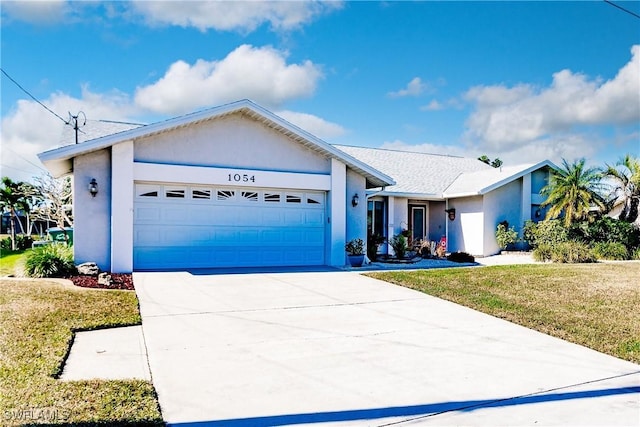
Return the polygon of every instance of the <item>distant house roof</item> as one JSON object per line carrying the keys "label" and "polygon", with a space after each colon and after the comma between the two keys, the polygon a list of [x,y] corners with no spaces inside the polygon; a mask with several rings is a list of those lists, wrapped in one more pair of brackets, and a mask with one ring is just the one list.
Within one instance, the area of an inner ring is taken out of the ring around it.
{"label": "distant house roof", "polygon": [[535,164],[526,164],[496,168],[492,167],[488,169],[474,172],[466,172],[458,176],[449,187],[445,190],[443,194],[445,198],[461,197],[476,195],[482,195],[522,177],[523,176],[534,171],[546,167],[557,168],[552,162],[546,160]]}
{"label": "distant house roof", "polygon": [[396,184],[384,188],[383,194],[412,197],[413,196],[429,199],[440,200],[444,198],[443,193],[463,173],[482,171],[493,171],[494,168],[474,158],[467,158],[454,156],[430,154],[393,150],[338,145],[334,145],[339,149],[387,174],[395,179]]}
{"label": "distant house roof", "polygon": [[338,149],[269,111],[249,100],[239,101],[144,126],[136,127],[117,133],[99,137],[82,143],[63,146],[59,148],[38,154],[41,161],[56,177],[72,172],[72,159],[79,155],[101,150],[122,142],[162,133],[178,128],[239,113],[258,121],[299,143],[329,158],[338,159],[367,179],[368,187],[379,187],[395,184],[394,179],[372,166]]}

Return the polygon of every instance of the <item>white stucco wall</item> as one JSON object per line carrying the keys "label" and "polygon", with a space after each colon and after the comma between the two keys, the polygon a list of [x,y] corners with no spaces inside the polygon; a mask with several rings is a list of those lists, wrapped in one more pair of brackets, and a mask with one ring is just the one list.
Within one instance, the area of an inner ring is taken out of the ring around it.
{"label": "white stucco wall", "polygon": [[[102,270],[110,271],[111,267],[110,253],[111,235],[111,154],[109,149],[96,152],[76,157],[74,161],[73,200],[74,222],[74,255],[76,264],[87,262],[96,262]],[[95,178],[98,184],[98,194],[93,198],[87,189],[91,178]]]}
{"label": "white stucco wall", "polygon": [[[347,168],[345,202],[346,210],[346,241],[357,238],[361,238],[366,244],[367,238],[367,214],[366,191],[366,181],[364,177]],[[358,194],[359,204],[355,207],[351,206],[354,194]]]}
{"label": "white stucco wall", "polygon": [[197,124],[141,139],[135,142],[134,161],[145,162],[202,166],[229,167],[247,169],[316,173],[329,173],[331,168],[329,159],[256,121],[240,114],[230,116]]}
{"label": "white stucco wall", "polygon": [[484,224],[483,201],[482,196],[469,197],[449,200],[449,208],[456,208],[456,217],[454,221],[448,220],[448,239],[447,246],[449,252],[463,251],[473,255],[483,255]]}
{"label": "white stucco wall", "polygon": [[522,190],[523,182],[523,178],[514,181],[484,195],[484,241],[482,254],[486,256],[498,253],[500,249],[495,239],[495,233],[498,223],[506,220],[509,224],[509,227],[514,226],[515,230],[521,234],[523,224],[522,219],[522,201],[523,195]]}
{"label": "white stucco wall", "polygon": [[447,215],[445,211],[445,202],[436,202],[433,201],[429,202],[428,219],[428,239],[432,241],[440,241],[441,237],[446,236],[446,227]]}
{"label": "white stucco wall", "polygon": [[408,215],[408,198],[400,197],[395,197],[393,207],[393,221],[389,223],[393,224],[393,234],[388,237],[396,235],[409,228]]}

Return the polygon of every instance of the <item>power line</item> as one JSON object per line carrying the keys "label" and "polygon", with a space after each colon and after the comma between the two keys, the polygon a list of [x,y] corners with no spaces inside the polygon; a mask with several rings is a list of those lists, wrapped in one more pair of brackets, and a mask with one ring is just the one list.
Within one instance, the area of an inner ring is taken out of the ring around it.
{"label": "power line", "polygon": [[11,151],[17,156],[26,162],[35,167],[39,169],[44,172],[48,172],[40,166],[30,161],[14,150],[10,147],[8,146],[4,146],[3,149],[8,149]]}
{"label": "power line", "polygon": [[616,4],[609,0],[604,0],[604,2],[621,10],[639,19],[640,19],[640,15],[623,7]]}
{"label": "power line", "polygon": [[15,80],[2,68],[0,68],[0,71],[19,88],[36,102],[44,108],[62,121],[66,124],[70,124],[67,121],[60,116],[45,105],[34,96],[30,93]]}

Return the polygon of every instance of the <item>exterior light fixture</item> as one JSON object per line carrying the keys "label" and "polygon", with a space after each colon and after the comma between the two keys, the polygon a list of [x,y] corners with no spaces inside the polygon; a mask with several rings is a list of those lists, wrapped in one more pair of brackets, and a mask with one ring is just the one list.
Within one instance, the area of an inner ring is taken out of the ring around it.
{"label": "exterior light fixture", "polygon": [[92,178],[89,184],[88,189],[93,198],[94,197],[95,197],[98,192],[98,184],[95,178]]}
{"label": "exterior light fixture", "polygon": [[444,211],[447,212],[449,220],[452,221],[454,221],[456,216],[456,209],[454,208],[450,208],[452,209],[448,209]]}
{"label": "exterior light fixture", "polygon": [[357,192],[353,197],[351,203],[352,201],[352,206],[355,207],[359,204],[359,198]]}

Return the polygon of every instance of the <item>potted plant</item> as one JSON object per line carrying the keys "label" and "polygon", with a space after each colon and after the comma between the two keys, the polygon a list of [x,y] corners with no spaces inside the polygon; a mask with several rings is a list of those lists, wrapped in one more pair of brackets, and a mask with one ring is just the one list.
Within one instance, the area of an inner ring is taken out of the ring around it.
{"label": "potted plant", "polygon": [[345,249],[348,254],[349,263],[353,267],[361,267],[363,263],[364,259],[364,244],[363,239],[357,238],[351,240],[345,245]]}

